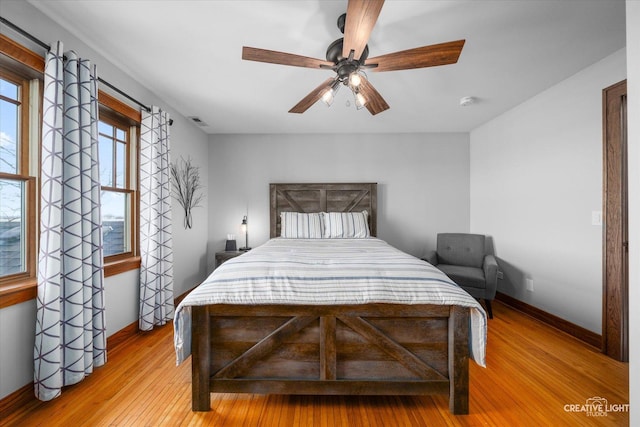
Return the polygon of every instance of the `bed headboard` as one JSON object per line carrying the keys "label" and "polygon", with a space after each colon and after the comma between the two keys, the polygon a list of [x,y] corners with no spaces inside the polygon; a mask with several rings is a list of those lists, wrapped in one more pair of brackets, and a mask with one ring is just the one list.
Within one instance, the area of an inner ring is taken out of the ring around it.
{"label": "bed headboard", "polygon": [[288,183],[271,183],[270,188],[270,238],[280,237],[280,213],[289,211],[294,212],[359,212],[365,210],[369,212],[369,228],[372,236],[377,236],[377,183],[318,183],[312,184],[300,183],[296,184]]}

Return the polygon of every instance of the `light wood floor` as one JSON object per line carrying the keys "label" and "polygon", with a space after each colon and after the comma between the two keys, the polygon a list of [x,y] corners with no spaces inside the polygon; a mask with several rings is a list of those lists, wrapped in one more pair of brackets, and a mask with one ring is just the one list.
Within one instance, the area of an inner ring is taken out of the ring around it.
{"label": "light wood floor", "polygon": [[628,365],[611,360],[587,345],[496,302],[494,309],[494,319],[489,321],[487,368],[481,368],[470,361],[470,416],[449,415],[447,397],[410,397],[276,396],[213,394],[211,412],[194,414],[190,409],[190,361],[175,367],[172,324],[149,333],[139,334],[119,344],[109,351],[109,362],[79,384],[65,389],[61,397],[49,403],[34,401],[10,413],[0,414],[0,425],[14,426],[191,426],[208,425],[215,426],[429,426],[625,426],[629,424],[627,412],[608,412],[606,416],[592,417],[583,412],[566,412],[565,405],[584,405],[588,399],[596,397],[607,399],[609,405],[628,404]]}

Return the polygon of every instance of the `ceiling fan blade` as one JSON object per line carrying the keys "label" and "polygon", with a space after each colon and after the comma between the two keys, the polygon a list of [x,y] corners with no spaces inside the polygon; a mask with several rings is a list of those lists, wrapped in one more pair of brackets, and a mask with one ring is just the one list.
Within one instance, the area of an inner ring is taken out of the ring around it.
{"label": "ceiling fan blade", "polygon": [[306,96],[297,104],[289,110],[289,113],[296,113],[300,114],[303,113],[320,99],[321,99],[325,92],[330,88],[335,79],[333,78],[329,78],[326,80],[312,91]]}
{"label": "ceiling fan blade", "polygon": [[257,48],[243,46],[242,55],[242,59],[247,60],[277,64],[294,66],[312,68],[333,67],[335,64],[329,61],[293,54]]}
{"label": "ceiling fan blade", "polygon": [[386,110],[390,108],[386,101],[382,97],[380,94],[366,78],[362,78],[359,89],[359,91],[365,98],[367,102],[366,102],[365,106],[369,112],[373,115],[375,115]]}
{"label": "ceiling fan blade", "polygon": [[346,21],[344,31],[343,57],[348,59],[351,49],[355,52],[353,58],[357,60],[360,58],[365,47],[382,8],[385,0],[349,0],[346,15]]}
{"label": "ceiling fan blade", "polygon": [[411,69],[428,67],[452,64],[457,62],[465,42],[465,40],[459,40],[450,42],[420,47],[412,49],[396,52],[367,59],[364,66],[377,64],[377,67],[371,68],[371,71],[378,72]]}

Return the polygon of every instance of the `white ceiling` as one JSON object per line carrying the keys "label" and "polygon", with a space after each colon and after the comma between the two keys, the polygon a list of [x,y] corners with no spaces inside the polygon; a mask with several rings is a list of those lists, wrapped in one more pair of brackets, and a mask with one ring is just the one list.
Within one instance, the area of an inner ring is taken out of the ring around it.
{"label": "white ceiling", "polygon": [[[392,108],[376,116],[347,105],[348,91],[342,89],[330,109],[320,102],[301,115],[286,112],[333,72],[240,60],[243,45],[287,52],[323,59],[328,45],[341,36],[336,24],[337,17],[346,11],[347,0],[276,1],[66,0],[28,0],[32,4],[123,70],[184,116],[197,116],[209,125],[202,129],[208,133],[325,133],[466,132],[625,46],[625,0],[503,0],[429,1],[387,0],[369,40],[370,56],[465,38],[466,43],[457,64],[413,70],[378,73],[368,72],[369,79]],[[462,108],[458,101],[465,96],[474,96],[478,102]]]}

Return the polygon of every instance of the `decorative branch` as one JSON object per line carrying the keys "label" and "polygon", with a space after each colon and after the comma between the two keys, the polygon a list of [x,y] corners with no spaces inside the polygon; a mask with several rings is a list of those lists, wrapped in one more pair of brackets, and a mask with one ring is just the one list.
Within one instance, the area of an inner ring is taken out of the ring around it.
{"label": "decorative branch", "polygon": [[170,165],[171,175],[171,181],[173,190],[173,196],[184,210],[185,216],[183,224],[185,228],[192,228],[192,220],[191,209],[195,207],[200,207],[200,203],[204,196],[202,193],[197,194],[197,191],[203,187],[200,181],[199,167],[192,165],[190,157],[186,161],[182,157]]}

